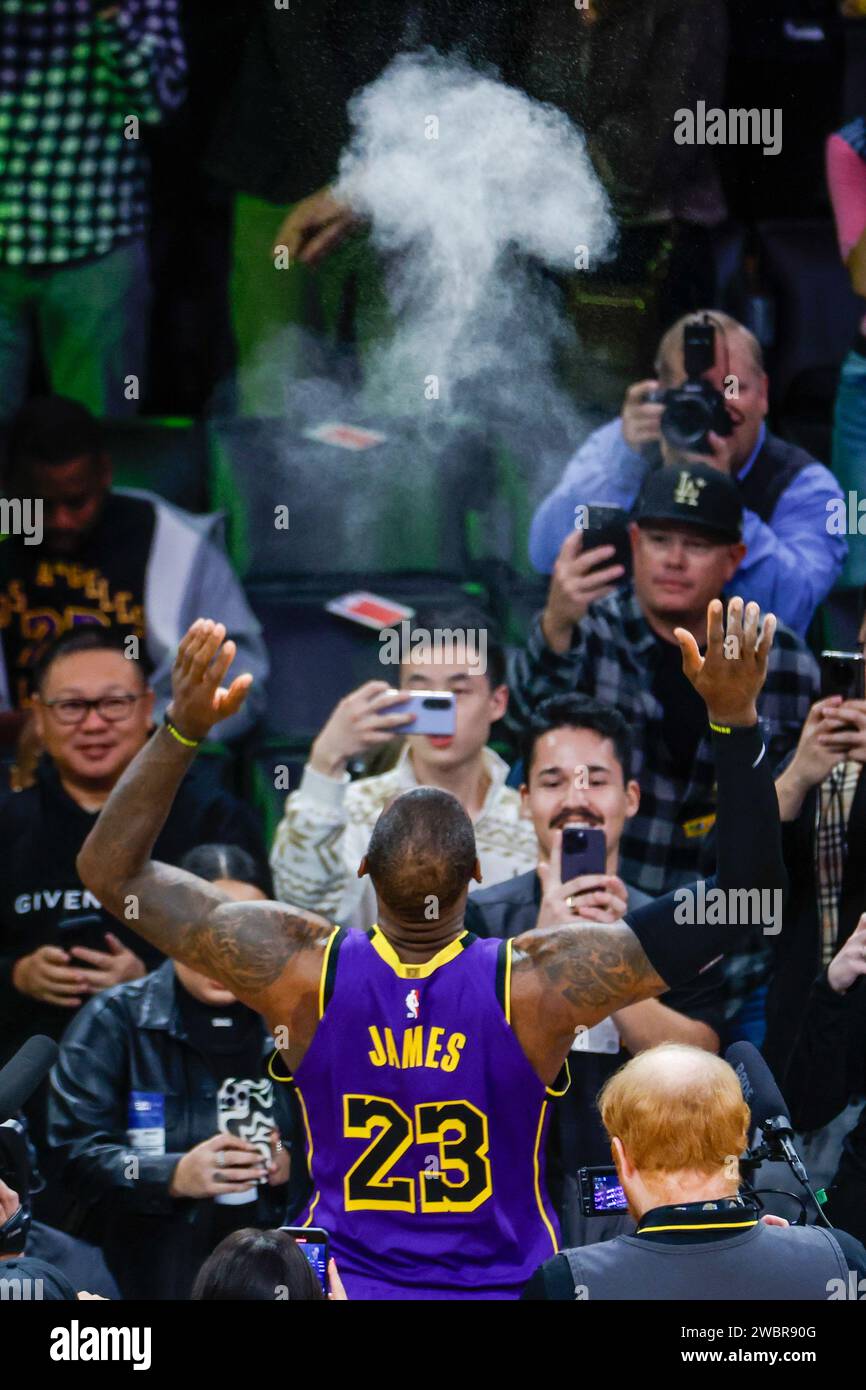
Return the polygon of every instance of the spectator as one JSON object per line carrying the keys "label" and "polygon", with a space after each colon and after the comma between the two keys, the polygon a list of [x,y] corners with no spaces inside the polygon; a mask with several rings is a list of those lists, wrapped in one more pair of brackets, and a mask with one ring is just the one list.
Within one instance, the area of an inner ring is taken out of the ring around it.
{"label": "spectator", "polygon": [[[119,1298],[119,1290],[108,1270],[100,1250],[53,1227],[32,1219],[32,1193],[41,1191],[43,1181],[37,1170],[35,1151],[27,1136],[26,1124],[13,1117],[0,1126],[0,1228],[10,1219],[11,1227],[4,1232],[0,1231],[0,1254],[7,1257],[14,1253],[31,1261],[38,1261],[63,1276],[75,1287],[89,1290],[101,1297],[110,1299]],[[0,1282],[0,1301],[8,1296]],[[5,1269],[0,1272],[0,1280],[6,1277]],[[40,1294],[31,1292],[29,1297],[38,1298]]]}
{"label": "spectator", "polygon": [[689,0],[590,0],[577,7],[534,4],[522,38],[520,78],[531,95],[560,107],[586,136],[588,153],[610,198],[621,229],[617,256],[611,265],[590,265],[592,289],[611,282],[644,299],[644,314],[660,279],[662,302],[658,313],[664,327],[713,291],[710,230],[725,220],[726,207],[714,150],[705,144],[677,142],[675,114],[703,100],[708,108],[722,103],[728,46],[727,6],[720,0],[707,0],[698,8]]}
{"label": "spectator", "polygon": [[[532,818],[540,850],[537,869],[473,894],[467,903],[466,926],[480,936],[514,937],[535,927],[555,926],[572,917],[612,923],[650,900],[649,896],[618,878],[620,840],[625,823],[637,812],[641,788],[630,774],[632,754],[628,723],[615,711],[582,696],[561,696],[541,704],[523,742],[522,759],[525,781],[520,794]],[[580,1166],[609,1163],[609,1150],[595,1102],[601,1086],[628,1056],[663,1041],[679,1041],[717,1051],[722,1023],[723,976],[718,962],[690,986],[618,1010],[597,1026],[577,1034],[569,1060],[571,1086],[554,1108],[548,1155],[549,1184],[559,1211],[564,1243],[582,1244],[611,1235],[611,1222],[582,1217],[575,1176]],[[605,875],[584,875],[563,883],[560,876],[562,832],[566,824],[599,827],[605,835],[607,859]],[[622,1219],[613,1218],[615,1231],[622,1228]]]}
{"label": "spectator", "polygon": [[[63,1163],[64,1180],[78,1203],[80,1224],[100,1245],[125,1298],[187,1298],[202,1260],[231,1231],[254,1225],[265,1228],[286,1220],[292,1190],[305,1190],[305,1172],[295,1108],[288,1087],[274,1087],[267,1071],[273,1044],[261,1017],[203,974],[167,960],[156,972],[91,999],[67,1030],[52,1077],[49,1110],[50,1141]],[[194,851],[186,862],[237,901],[265,900],[249,857],[228,846],[207,846]],[[294,1185],[288,1187],[294,1157]]]}
{"label": "spectator", "polygon": [[369,878],[358,879],[357,872],[378,815],[400,792],[419,785],[439,787],[457,797],[474,823],[476,842],[484,882],[496,883],[534,867],[537,846],[530,822],[522,817],[519,794],[505,785],[509,766],[487,745],[492,725],[504,715],[508,700],[503,649],[493,637],[484,614],[469,610],[418,616],[412,633],[467,633],[465,656],[475,640],[485,637],[486,673],[478,669],[480,662],[418,661],[411,633],[408,649],[413,659],[401,666],[401,690],[452,690],[456,696],[457,726],[453,739],[410,735],[396,765],[390,772],[349,783],[348,760],[392,741],[394,726],[406,722],[405,715],[385,713],[400,695],[384,681],[369,681],[341,701],[315,740],[299,789],[289,795],[270,855],[278,897],[328,916],[343,925],[369,928],[376,920],[376,900]]}
{"label": "spectator", "polygon": [[[781,1077],[785,1072],[798,1025],[815,976],[825,968],[855,928],[866,899],[866,865],[857,849],[866,831],[866,777],[862,776],[866,755],[866,701],[833,696],[815,702],[804,725],[794,755],[777,780],[784,853],[791,886],[782,932],[772,942],[776,962],[768,991],[765,1054],[772,1069]],[[866,617],[861,624],[860,641],[866,651]]]}
{"label": "spectator", "polygon": [[145,237],[148,205],[144,128],[162,121],[182,101],[185,67],[177,0],[124,0],[106,7],[89,0],[45,0],[45,4],[5,6],[0,25],[3,58],[4,110],[0,133],[0,419],[13,415],[26,396],[30,363],[38,345],[53,389],[81,402],[99,416],[135,412],[145,363],[149,292]]}
{"label": "spectator", "polygon": [[[814,982],[804,1006],[797,1013],[799,1027],[784,1081],[784,1094],[790,1105],[793,1123],[809,1132],[832,1122],[853,1101],[861,1102],[866,1090],[866,994],[860,981],[866,970],[866,913]],[[841,1158],[829,1189],[826,1213],[831,1222],[861,1241],[866,1241],[866,1109],[862,1108],[856,1123],[844,1139]]]}
{"label": "spectator", "polygon": [[[465,54],[503,67],[508,57],[513,6],[453,0],[447,4],[398,0],[366,0],[364,5],[273,6],[272,0],[253,0],[240,74],[216,133],[208,161],[209,171],[235,194],[231,296],[239,374],[239,406],[246,414],[281,415],[286,406],[286,383],[304,375],[355,374],[369,344],[381,334],[389,322],[379,263],[351,210],[336,202],[330,188],[350,132],[348,102],[354,92],[374,81],[401,49],[432,45],[442,51],[458,45]],[[286,247],[290,263],[275,269],[274,246]]]}
{"label": "spectator", "polygon": [[633,1058],[607,1082],[599,1101],[619,1177],[637,1227],[635,1234],[557,1254],[536,1272],[522,1297],[539,1300],[649,1299],[683,1301],[725,1299],[734,1288],[742,1305],[755,1300],[827,1300],[834,1285],[845,1289],[866,1274],[866,1249],[846,1233],[817,1226],[789,1227],[777,1218],[761,1219],[756,1204],[740,1194],[737,1157],[746,1149],[750,1115],[736,1073],[727,1063],[701,1050],[668,1043]]}
{"label": "spectator", "polygon": [[[26,544],[23,536],[7,540],[0,556],[0,708],[19,709],[28,700],[30,670],[37,645],[86,620],[141,639],[152,664],[157,715],[161,715],[169,697],[171,663],[181,634],[206,604],[220,612],[237,647],[239,665],[264,683],[269,665],[257,622],[220,544],[220,523],[215,516],[194,516],[147,492],[111,488],[111,463],[100,426],[83,406],[59,397],[32,400],[16,417],[9,441],[6,487],[8,496],[43,499],[44,541],[39,545]],[[245,733],[264,709],[264,688],[254,695],[252,712],[228,723],[222,737],[231,740]]]}
{"label": "spectator", "polygon": [[[57,1267],[39,1257],[24,1254],[24,1237],[19,1242],[20,1248],[12,1251],[0,1249],[0,1278],[3,1282],[3,1298],[24,1300],[39,1299],[43,1301],[72,1301],[78,1297],[74,1285],[66,1274]],[[18,1193],[0,1179],[0,1228],[22,1211]]]}
{"label": "spectator", "polygon": [[[841,257],[848,270],[855,295],[866,299],[866,118],[858,116],[828,138],[826,153],[827,178],[834,213]],[[832,467],[845,495],[851,490],[860,495],[866,482],[866,320],[865,314],[853,343],[842,365],[834,412],[833,449]],[[854,530],[849,538],[849,555],[840,581],[847,587],[861,587],[866,581],[866,543]]]}
{"label": "spectator", "polygon": [[[37,693],[34,716],[45,747],[33,787],[0,797],[0,1018],[0,1058],[6,1060],[34,1031],[58,1038],[77,1007],[94,993],[135,978],[161,962],[162,956],[108,915],[82,885],[75,867],[75,858],[109,792],[149,737],[154,700],[139,663],[125,658],[117,637],[101,628],[90,626],[70,632],[46,653],[36,673]],[[157,852],[165,862],[176,864],[195,845],[220,840],[249,850],[262,865],[266,855],[252,813],[208,778],[193,774],[184,780],[177,805],[158,837]],[[37,1149],[43,1136],[31,1110]]]}
{"label": "spectator", "polygon": [[[839,486],[825,467],[766,429],[768,384],[758,339],[735,320],[714,310],[709,312],[717,327],[716,363],[704,378],[722,392],[734,377],[738,394],[724,401],[733,429],[729,436],[710,435],[712,454],[703,461],[735,480],[745,511],[743,534],[746,549],[725,585],[728,596],[734,592],[768,610],[800,636],[806,632],[815,611],[839,575],[847,553],[844,537],[828,533],[827,523],[833,501],[841,497]],[[572,458],[558,487],[542,502],[533,519],[529,544],[532,563],[541,572],[551,572],[562,544],[574,529],[576,504],[604,503],[630,508],[645,479],[661,466],[683,462],[661,435],[662,405],[649,399],[650,393],[680,385],[686,379],[681,345],[687,317],[674,324],[660,341],[656,363],[657,379],[638,382],[627,390],[621,417],[593,432]]]}
{"label": "spectator", "polygon": [[[635,749],[633,775],[641,787],[641,804],[623,829],[619,870],[624,880],[653,896],[687,882],[699,869],[714,816],[714,773],[703,713],[683,675],[675,628],[689,629],[702,649],[706,641],[706,603],[720,594],[742,561],[742,503],[733,482],[704,463],[651,473],[642,486],[630,530],[635,581],[611,593],[611,582],[622,576],[622,567],[609,565],[611,548],[582,552],[580,531],[572,531],[563,546],[552,577],[546,609],[532,627],[526,649],[518,653],[511,684],[516,721],[526,728],[537,704],[554,694],[578,690],[616,708],[631,726]],[[767,680],[758,704],[772,767],[791,751],[817,691],[817,666],[799,637],[780,627],[770,656]]]}
{"label": "spectator", "polygon": [[[225,1238],[204,1263],[196,1279],[191,1295],[192,1301],[322,1301],[325,1296],[311,1265],[290,1233],[284,1230],[266,1231],[243,1229]],[[331,1259],[328,1266],[329,1289],[328,1299],[345,1300],[346,1296],[337,1272],[335,1260]]]}

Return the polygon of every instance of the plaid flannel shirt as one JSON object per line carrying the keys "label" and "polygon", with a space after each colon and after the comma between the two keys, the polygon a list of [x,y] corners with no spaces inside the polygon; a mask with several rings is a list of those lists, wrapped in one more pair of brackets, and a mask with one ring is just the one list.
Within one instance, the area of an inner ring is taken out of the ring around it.
{"label": "plaid flannel shirt", "polygon": [[[620,876],[654,897],[690,882],[713,867],[706,862],[706,837],[715,813],[715,769],[709,732],[699,743],[688,781],[674,771],[662,737],[662,708],[652,691],[658,645],[629,584],[593,605],[577,629],[571,650],[559,656],[548,647],[536,617],[525,648],[512,654],[509,715],[512,726],[526,727],[537,704],[551,696],[579,691],[618,709],[630,726],[634,743],[633,775],[641,785],[639,812],[626,824],[621,843]],[[818,666],[802,640],[782,625],[778,628],[770,656],[766,682],[757,704],[769,758],[775,768],[794,747],[810,707],[819,694]]]}
{"label": "plaid flannel shirt", "polygon": [[157,124],[183,100],[186,65],[180,23],[179,0],[120,0],[114,7],[91,0],[2,0],[0,7],[0,266],[53,267],[86,257],[102,255],[145,232],[148,211],[147,160],[142,134],[131,118],[143,126]]}

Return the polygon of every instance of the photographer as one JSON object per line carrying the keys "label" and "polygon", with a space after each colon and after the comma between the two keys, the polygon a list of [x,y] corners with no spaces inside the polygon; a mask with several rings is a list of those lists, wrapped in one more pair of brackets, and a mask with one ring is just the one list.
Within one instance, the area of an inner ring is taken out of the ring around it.
{"label": "photographer", "polygon": [[[711,310],[680,319],[662,338],[655,363],[656,378],[635,383],[627,391],[621,416],[593,432],[578,449],[555,490],[541,504],[534,515],[529,544],[531,563],[541,572],[552,572],[575,525],[575,507],[580,504],[607,503],[630,509],[643,481],[657,468],[697,455],[736,483],[744,509],[744,554],[736,571],[736,593],[776,613],[781,622],[803,636],[815,611],[839,575],[848,552],[844,537],[827,533],[828,505],[843,496],[831,472],[801,449],[767,431],[768,385],[760,344],[751,332],[727,314]],[[657,397],[664,392],[669,399],[687,381],[684,347],[685,332],[707,313],[715,330],[711,365],[698,378],[718,392],[698,449],[673,443],[675,413]]]}
{"label": "photographer", "polygon": [[733,1289],[740,1303],[771,1300],[825,1300],[853,1274],[855,1283],[866,1273],[866,1249],[850,1235],[820,1226],[793,1227],[761,1219],[756,1205],[739,1195],[739,1156],[746,1148],[750,1117],[736,1073],[728,1063],[700,1049],[666,1043],[631,1060],[606,1083],[599,1100],[618,1175],[637,1227],[634,1234],[560,1253],[540,1267],[523,1292],[524,1300],[604,1300],[703,1301],[729,1298]]}

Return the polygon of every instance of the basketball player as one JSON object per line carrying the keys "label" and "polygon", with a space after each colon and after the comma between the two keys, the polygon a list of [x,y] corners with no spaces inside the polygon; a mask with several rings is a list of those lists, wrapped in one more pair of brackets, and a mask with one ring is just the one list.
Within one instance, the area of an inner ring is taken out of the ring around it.
{"label": "basketball player", "polygon": [[[294,1077],[304,1114],[314,1194],[300,1222],[327,1228],[350,1298],[515,1298],[535,1268],[558,1248],[555,1221],[545,1196],[543,1157],[548,1098],[568,1082],[559,1078],[576,1033],[617,1009],[691,979],[724,949],[725,925],[678,925],[674,895],[654,901],[613,925],[573,922],[504,941],[477,939],[462,928],[469,881],[479,876],[471,823],[455,797],[422,787],[402,794],[380,815],[358,873],[369,873],[378,896],[378,924],[368,932],[345,931],[312,914],[276,902],[235,902],[213,884],[148,858],[184,774],[212,725],[238,711],[252,682],[248,675],[221,686],[235,653],[222,625],[199,619],[180,642],[166,722],[131,764],[106,803],[77,860],[81,879],[109,910],[170,956],[220,982],[266,1018],[281,1055],[274,1060]],[[710,603],[705,658],[691,635],[679,629],[685,673],[705,699],[718,755],[718,888],[774,889],[784,884],[776,797],[757,722],[756,699],[763,683],[776,620],[733,598],[727,612],[727,660],[722,605]]]}

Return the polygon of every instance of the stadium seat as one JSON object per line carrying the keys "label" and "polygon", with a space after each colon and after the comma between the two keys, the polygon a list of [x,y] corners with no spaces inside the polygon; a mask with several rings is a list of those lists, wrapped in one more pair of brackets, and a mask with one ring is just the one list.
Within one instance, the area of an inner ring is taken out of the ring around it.
{"label": "stadium seat", "polygon": [[193,512],[201,512],[207,509],[206,467],[206,438],[202,424],[183,418],[138,418],[103,422],[107,448],[113,463],[115,485],[150,490],[168,501]]}
{"label": "stadium seat", "polygon": [[[361,574],[435,573],[457,582],[473,578],[466,537],[466,514],[484,505],[492,490],[492,452],[482,433],[462,428],[422,428],[413,422],[351,419],[340,423],[383,433],[384,442],[356,451],[307,437],[304,420],[238,419],[212,421],[209,428],[211,497],[228,514],[229,550],[236,567],[247,582],[342,574],[353,578],[341,587],[363,587],[356,581]],[[316,418],[309,427],[328,423]]]}

